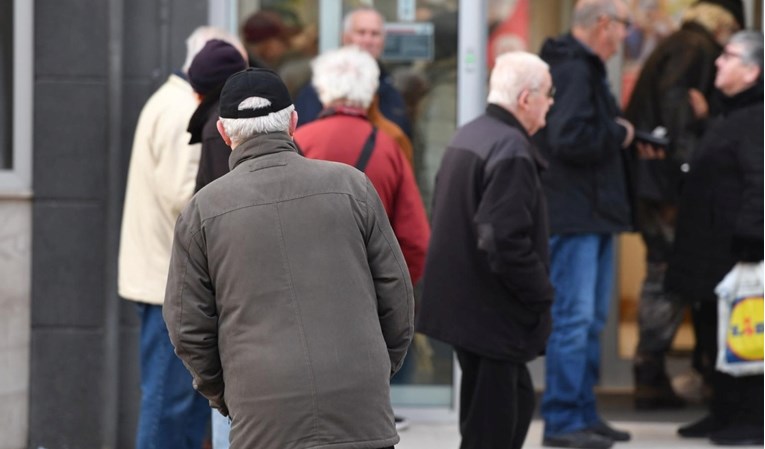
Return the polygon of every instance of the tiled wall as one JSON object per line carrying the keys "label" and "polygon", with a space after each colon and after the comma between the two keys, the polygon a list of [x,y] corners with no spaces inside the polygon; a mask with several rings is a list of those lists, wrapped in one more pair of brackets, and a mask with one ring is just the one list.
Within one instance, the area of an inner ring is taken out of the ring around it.
{"label": "tiled wall", "polygon": [[31,202],[24,200],[8,200],[0,199],[0,362],[0,423],[0,449],[26,449],[28,421],[29,365],[30,311],[31,207]]}

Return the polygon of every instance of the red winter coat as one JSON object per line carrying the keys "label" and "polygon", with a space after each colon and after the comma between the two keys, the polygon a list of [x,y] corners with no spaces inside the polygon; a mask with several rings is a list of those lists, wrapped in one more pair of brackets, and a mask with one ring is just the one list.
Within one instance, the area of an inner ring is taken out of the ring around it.
{"label": "red winter coat", "polygon": [[[408,266],[412,282],[416,283],[422,276],[426,252],[430,236],[430,230],[422,200],[410,165],[392,137],[378,130],[374,149],[365,170],[381,199]],[[340,110],[336,114],[316,120],[297,129],[293,137],[305,156],[309,158],[340,162],[354,166],[373,127],[361,110]]]}

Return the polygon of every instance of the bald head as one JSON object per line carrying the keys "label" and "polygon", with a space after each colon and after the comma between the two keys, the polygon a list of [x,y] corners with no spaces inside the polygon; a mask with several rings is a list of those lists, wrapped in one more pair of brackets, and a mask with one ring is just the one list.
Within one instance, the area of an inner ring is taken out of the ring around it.
{"label": "bald head", "polygon": [[346,15],[344,20],[343,37],[343,45],[354,45],[369,53],[373,58],[378,59],[382,53],[384,46],[385,33],[384,32],[384,18],[378,11],[370,7],[361,7],[353,10]]}

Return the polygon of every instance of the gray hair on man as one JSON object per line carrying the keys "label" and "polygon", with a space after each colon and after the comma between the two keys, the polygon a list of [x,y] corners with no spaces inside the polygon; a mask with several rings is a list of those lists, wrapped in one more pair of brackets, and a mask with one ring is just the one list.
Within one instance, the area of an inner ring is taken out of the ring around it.
{"label": "gray hair on man", "polygon": [[248,57],[246,50],[240,40],[235,36],[227,31],[220,28],[209,26],[200,26],[193,31],[186,40],[186,50],[187,48],[186,58],[182,68],[183,73],[187,73],[195,57],[202,49],[208,41],[215,39],[221,40],[235,47],[246,61]]}
{"label": "gray hair on man", "polygon": [[369,6],[361,6],[351,10],[344,16],[343,23],[343,32],[348,33],[352,31],[353,25],[353,19],[357,13],[364,12],[371,12],[376,14],[380,18],[381,22],[384,22],[384,17],[378,10],[373,7]]}
{"label": "gray hair on man", "polygon": [[367,109],[371,103],[379,85],[379,68],[377,63],[371,55],[355,46],[347,46],[336,50],[329,51],[317,57],[312,63],[313,76],[312,83],[316,89],[321,102],[325,107],[335,103],[341,103],[348,106]]}
{"label": "gray hair on man", "polygon": [[[292,113],[295,109],[293,104],[288,107],[261,117],[247,118],[220,118],[223,126],[234,147],[252,138],[257,135],[264,134],[282,132],[289,132]],[[258,97],[249,97],[242,101],[237,108],[240,110],[251,109],[255,110],[270,106],[270,101],[264,98]]]}
{"label": "gray hair on man", "polygon": [[741,45],[743,52],[741,56],[742,63],[758,66],[762,71],[763,67],[763,33],[759,31],[746,30],[735,33],[728,43]]}
{"label": "gray hair on man", "polygon": [[597,22],[599,18],[604,16],[611,17],[615,17],[618,13],[617,2],[621,2],[621,0],[579,0],[576,4],[573,12],[572,21],[572,26],[578,26],[584,28],[588,28],[592,26]]}
{"label": "gray hair on man", "polygon": [[494,67],[491,73],[490,82],[490,90],[486,101],[502,106],[511,111],[515,111],[520,94],[525,90],[539,90],[544,81],[545,75],[549,69],[549,65],[537,56],[531,53],[520,51],[516,51],[503,54],[496,58]]}

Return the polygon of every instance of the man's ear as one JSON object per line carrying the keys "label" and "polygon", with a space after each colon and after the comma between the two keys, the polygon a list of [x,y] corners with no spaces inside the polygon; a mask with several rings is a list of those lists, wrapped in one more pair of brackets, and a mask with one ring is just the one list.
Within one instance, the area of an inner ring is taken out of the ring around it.
{"label": "man's ear", "polygon": [[298,119],[298,115],[297,111],[293,110],[291,114],[290,120],[289,131],[289,136],[293,136],[295,131],[297,127]]}
{"label": "man's ear", "polygon": [[528,102],[528,99],[530,92],[528,89],[523,89],[519,95],[518,96],[517,103],[517,107],[520,111],[520,109],[525,109]]}
{"label": "man's ear", "polygon": [[227,134],[223,125],[222,119],[218,119],[217,123],[216,123],[218,131],[222,138],[226,144],[227,145],[231,147],[231,140]]}
{"label": "man's ear", "polygon": [[756,83],[759,79],[762,73],[762,71],[759,67],[755,65],[746,66],[747,70],[744,75],[744,79],[748,85],[752,85]]}

